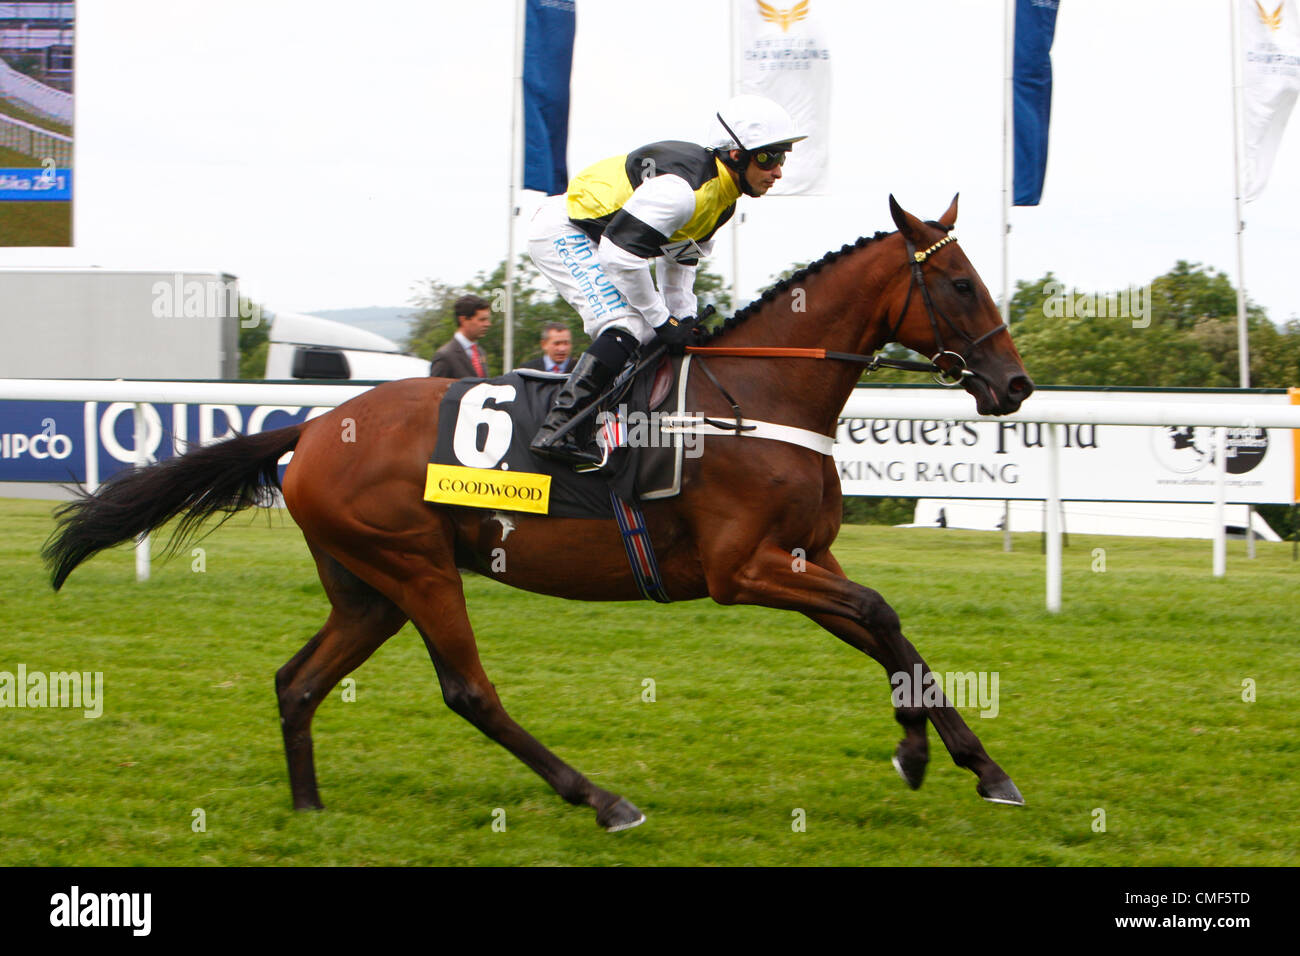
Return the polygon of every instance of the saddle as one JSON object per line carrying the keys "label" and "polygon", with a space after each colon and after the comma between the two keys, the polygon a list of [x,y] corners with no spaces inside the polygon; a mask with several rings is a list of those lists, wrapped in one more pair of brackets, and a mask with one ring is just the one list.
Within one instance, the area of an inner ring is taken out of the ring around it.
{"label": "saddle", "polygon": [[676,389],[682,359],[665,356],[633,376],[630,368],[613,381],[609,390],[595,403],[591,423],[607,460],[600,469],[579,473],[567,464],[540,458],[529,451],[530,440],[545,419],[565,375],[521,368],[492,379],[462,379],[449,387],[441,402],[437,444],[428,467],[424,500],[444,504],[575,518],[609,519],[614,516],[611,493],[630,505],[647,498],[670,497],[678,492],[684,435],[661,432],[658,422],[659,412]]}

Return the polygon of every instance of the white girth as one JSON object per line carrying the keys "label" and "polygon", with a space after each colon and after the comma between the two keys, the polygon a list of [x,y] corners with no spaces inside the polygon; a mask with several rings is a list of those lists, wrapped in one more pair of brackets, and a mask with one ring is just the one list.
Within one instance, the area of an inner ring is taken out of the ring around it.
{"label": "white girth", "polygon": [[[703,416],[682,412],[693,354],[688,353],[683,361],[679,378],[677,412],[660,416],[660,428],[663,433],[674,434],[693,434],[776,440],[807,448],[827,456],[832,454],[834,442],[833,438],[811,430],[746,418],[740,420],[742,430],[737,432],[734,422],[728,422],[721,416],[713,416],[709,421]],[[712,422],[722,422],[721,426]]]}

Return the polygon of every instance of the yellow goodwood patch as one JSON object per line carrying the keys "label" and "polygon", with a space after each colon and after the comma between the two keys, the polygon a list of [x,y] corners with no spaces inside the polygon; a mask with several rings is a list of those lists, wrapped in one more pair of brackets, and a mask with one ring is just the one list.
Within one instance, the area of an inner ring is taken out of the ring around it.
{"label": "yellow goodwood patch", "polygon": [[514,472],[449,465],[428,464],[424,499],[436,503],[546,514],[549,510],[551,476],[537,473]]}

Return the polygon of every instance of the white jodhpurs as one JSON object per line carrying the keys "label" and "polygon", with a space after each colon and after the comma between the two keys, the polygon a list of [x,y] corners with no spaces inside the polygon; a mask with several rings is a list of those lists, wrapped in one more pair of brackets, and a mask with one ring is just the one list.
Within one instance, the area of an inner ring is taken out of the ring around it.
{"label": "white jodhpurs", "polygon": [[569,221],[565,205],[565,196],[548,197],[539,208],[530,225],[528,240],[530,258],[563,297],[581,316],[585,332],[593,341],[608,328],[616,327],[634,334],[644,346],[656,337],[654,330],[609,279],[600,263],[596,243]]}

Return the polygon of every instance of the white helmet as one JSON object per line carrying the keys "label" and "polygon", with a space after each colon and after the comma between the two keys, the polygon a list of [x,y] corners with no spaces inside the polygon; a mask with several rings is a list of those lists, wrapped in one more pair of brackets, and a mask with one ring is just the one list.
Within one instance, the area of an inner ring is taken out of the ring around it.
{"label": "white helmet", "polygon": [[808,137],[797,134],[795,123],[787,111],[777,103],[765,97],[751,94],[743,94],[730,99],[715,117],[709,136],[708,145],[723,151],[739,148],[751,152],[766,147],[787,146]]}

